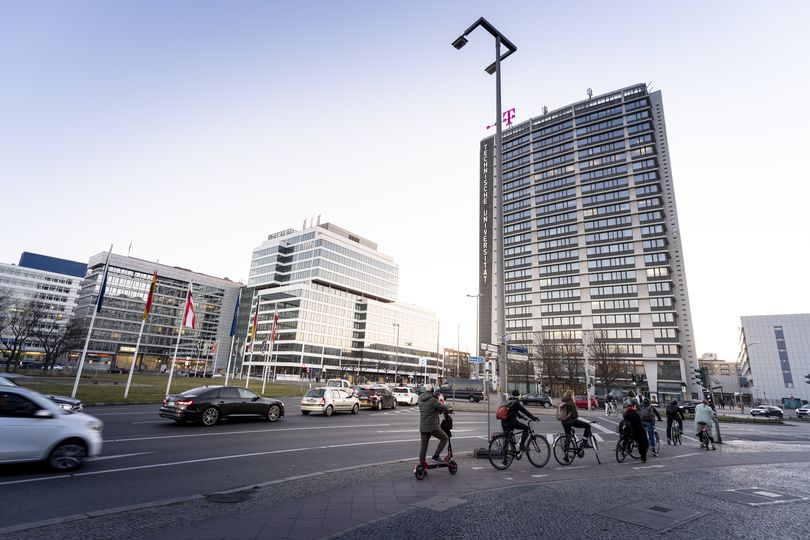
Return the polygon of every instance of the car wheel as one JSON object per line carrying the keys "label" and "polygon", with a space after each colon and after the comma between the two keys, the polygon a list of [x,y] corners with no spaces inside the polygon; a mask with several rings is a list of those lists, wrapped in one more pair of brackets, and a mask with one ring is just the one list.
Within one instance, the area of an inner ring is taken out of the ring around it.
{"label": "car wheel", "polygon": [[305,411],[303,410],[301,411],[302,415],[309,415],[310,411]]}
{"label": "car wheel", "polygon": [[469,402],[474,404],[475,400],[474,396],[470,396],[469,398]]}
{"label": "car wheel", "polygon": [[323,415],[328,417],[332,415],[333,413],[333,407],[330,405],[325,408]]}
{"label": "car wheel", "polygon": [[281,408],[277,405],[271,405],[268,410],[266,417],[267,421],[272,422],[277,421],[281,416]]}
{"label": "car wheel", "polygon": [[397,403],[395,399],[392,405],[392,409],[396,409],[397,405]]}
{"label": "car wheel", "polygon": [[83,442],[76,439],[72,439],[60,443],[57,447],[53,449],[48,458],[48,463],[52,470],[63,472],[69,472],[78,469],[81,465],[83,460],[86,455],[86,448]]}
{"label": "car wheel", "polygon": [[219,410],[215,407],[208,407],[203,411],[201,419],[201,423],[205,426],[213,426],[218,422],[220,415]]}
{"label": "car wheel", "polygon": [[381,400],[376,403],[376,410],[381,411],[383,407],[382,406],[382,402]]}
{"label": "car wheel", "polygon": [[351,413],[355,415],[359,413],[359,410],[360,408],[358,404],[355,404],[352,409],[351,412]]}
{"label": "car wheel", "polygon": [[551,404],[548,402],[544,402],[543,405],[543,407],[547,409],[550,408]]}

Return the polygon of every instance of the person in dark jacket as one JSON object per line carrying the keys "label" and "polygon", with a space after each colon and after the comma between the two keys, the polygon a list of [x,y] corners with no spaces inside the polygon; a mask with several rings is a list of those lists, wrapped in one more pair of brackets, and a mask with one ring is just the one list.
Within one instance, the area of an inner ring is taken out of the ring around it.
{"label": "person in dark jacket", "polygon": [[439,401],[439,396],[434,393],[434,385],[428,384],[424,392],[420,394],[418,403],[420,412],[420,434],[421,440],[419,458],[419,463],[426,463],[426,458],[427,450],[431,436],[436,437],[439,441],[436,450],[431,459],[436,462],[441,462],[440,454],[448,442],[448,435],[440,428],[439,413],[447,412],[449,408]]}
{"label": "person in dark jacket", "polygon": [[584,448],[590,448],[591,427],[590,423],[579,419],[578,412],[572,393],[569,389],[562,395],[560,406],[566,419],[560,421],[565,433],[570,433],[571,428],[580,427],[584,429]]}
{"label": "person in dark jacket", "polygon": [[666,429],[667,441],[667,445],[671,444],[671,430],[673,422],[677,422],[682,433],[683,431],[683,423],[684,415],[677,405],[677,400],[672,400],[666,408],[667,425]]}
{"label": "person in dark jacket", "polygon": [[503,431],[513,430],[522,432],[519,446],[520,451],[525,451],[528,433],[528,426],[520,421],[519,415],[525,416],[534,421],[538,421],[538,418],[527,410],[520,402],[519,398],[520,394],[519,390],[514,389],[511,395],[504,404],[509,408],[509,413],[506,420],[501,421]]}
{"label": "person in dark jacket", "polygon": [[649,398],[644,398],[643,402],[638,410],[643,426],[647,433],[650,448],[652,455],[658,457],[655,448],[656,444],[655,439],[655,423],[656,419],[661,422],[662,418],[655,407],[651,402]]}
{"label": "person in dark jacket", "polygon": [[643,425],[635,404],[629,404],[626,408],[623,417],[624,421],[629,427],[630,436],[636,443],[639,449],[642,462],[646,462],[647,453],[649,446],[649,440],[645,429]]}

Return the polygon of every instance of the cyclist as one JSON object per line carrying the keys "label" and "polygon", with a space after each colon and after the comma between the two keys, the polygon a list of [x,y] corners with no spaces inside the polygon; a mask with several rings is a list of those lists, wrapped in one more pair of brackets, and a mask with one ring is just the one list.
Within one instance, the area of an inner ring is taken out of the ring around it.
{"label": "cyclist", "polygon": [[506,433],[510,430],[521,431],[521,437],[518,450],[523,453],[526,449],[526,441],[528,434],[528,426],[521,422],[518,415],[521,414],[534,421],[540,420],[530,412],[520,403],[519,398],[520,394],[519,390],[514,389],[505,403],[509,410],[507,418],[501,421],[502,428]]}
{"label": "cyclist", "polygon": [[584,448],[591,448],[590,440],[591,434],[591,423],[578,419],[578,411],[574,401],[572,391],[568,390],[562,396],[557,419],[561,421],[563,429],[566,434],[570,434],[571,428],[578,427],[584,428]]}
{"label": "cyclist", "polygon": [[448,435],[441,429],[439,419],[439,413],[447,412],[450,409],[440,401],[439,396],[435,393],[433,384],[428,384],[423,392],[419,397],[420,421],[420,434],[421,440],[419,458],[419,463],[426,463],[426,458],[427,450],[431,436],[436,437],[439,441],[435,452],[431,459],[435,462],[441,462],[440,454],[448,442]]}
{"label": "cyclist", "polygon": [[609,393],[606,397],[605,402],[605,413],[607,417],[610,413],[613,408],[614,410],[616,406],[616,402],[615,399],[613,395]]}
{"label": "cyclist", "polygon": [[626,409],[631,403],[637,407],[639,403],[633,390],[627,392],[626,398],[623,401],[623,409]]}
{"label": "cyclist", "polygon": [[682,433],[683,431],[683,424],[684,414],[678,407],[677,400],[673,400],[666,406],[667,426],[666,430],[667,440],[667,445],[671,444],[671,430],[673,422],[677,422]]}
{"label": "cyclist", "polygon": [[656,445],[655,440],[655,425],[656,417],[660,422],[662,419],[656,408],[651,403],[650,398],[644,398],[643,403],[639,409],[639,414],[644,428],[647,434],[652,454],[657,457],[657,453],[654,449]]}
{"label": "cyclist", "polygon": [[623,416],[624,421],[629,428],[629,435],[637,444],[640,454],[642,462],[646,462],[649,440],[642,423],[641,417],[639,415],[635,403],[630,403],[625,409]]}
{"label": "cyclist", "polygon": [[713,409],[710,407],[708,398],[704,397],[703,402],[695,407],[695,428],[697,431],[696,436],[702,441],[702,429],[705,425],[707,429],[706,434],[711,444],[711,450],[716,450],[714,439],[711,435],[712,423],[716,415]]}

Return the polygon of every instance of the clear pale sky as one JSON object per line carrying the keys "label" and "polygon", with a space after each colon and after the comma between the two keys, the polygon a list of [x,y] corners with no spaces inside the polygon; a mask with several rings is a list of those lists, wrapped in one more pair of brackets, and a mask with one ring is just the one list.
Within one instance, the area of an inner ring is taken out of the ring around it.
{"label": "clear pale sky", "polygon": [[0,261],[16,263],[22,250],[82,261],[114,244],[116,252],[151,260],[246,282],[252,248],[273,232],[296,227],[317,216],[373,240],[400,264],[400,299],[435,310],[442,320],[442,345],[474,347],[475,300],[465,296],[477,292],[478,146],[494,119],[494,79],[482,70],[494,59],[494,40],[479,28],[459,52],[449,44],[482,15],[519,47],[503,66],[503,106],[517,109],[517,122],[585,98],[588,86],[597,94],[644,81],[662,91],[698,354],[714,351],[726,360],[736,358],[740,315],[810,312],[810,292],[799,278],[808,268],[808,172],[802,160],[808,155],[810,39],[808,1],[613,1],[293,1],[74,1],[0,0],[0,178],[3,220]]}

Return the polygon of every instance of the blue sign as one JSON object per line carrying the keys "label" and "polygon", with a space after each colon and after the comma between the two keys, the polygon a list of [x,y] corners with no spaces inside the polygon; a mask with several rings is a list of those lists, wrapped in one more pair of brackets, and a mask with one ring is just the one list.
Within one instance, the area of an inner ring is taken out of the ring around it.
{"label": "blue sign", "polygon": [[521,354],[528,354],[528,350],[527,347],[519,346],[508,346],[508,352],[512,353]]}
{"label": "blue sign", "polygon": [[480,356],[471,356],[467,358],[470,363],[484,363],[484,357]]}

